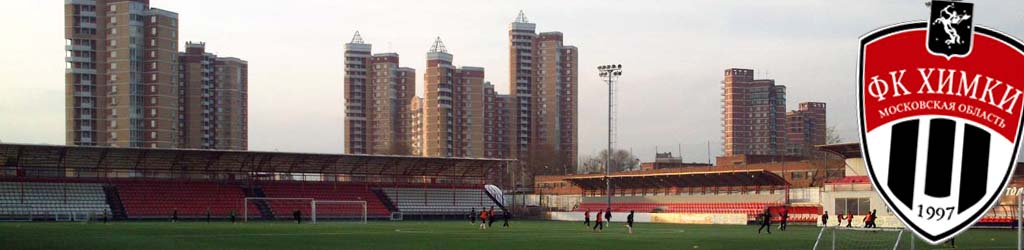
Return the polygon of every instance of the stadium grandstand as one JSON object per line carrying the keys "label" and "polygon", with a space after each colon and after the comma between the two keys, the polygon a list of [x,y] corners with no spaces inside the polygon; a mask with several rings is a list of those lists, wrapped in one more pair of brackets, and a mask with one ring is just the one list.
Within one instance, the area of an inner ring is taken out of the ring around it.
{"label": "stadium grandstand", "polygon": [[[650,213],[654,222],[672,222],[705,221],[730,224],[742,224],[756,220],[756,216],[766,208],[770,208],[776,213],[780,212],[786,198],[785,191],[789,186],[783,177],[773,172],[761,169],[700,171],[691,170],[672,173],[619,173],[609,176],[613,194],[611,206],[613,213],[627,213],[631,211]],[[580,205],[574,209],[575,212],[596,211],[608,208],[604,176],[597,174],[564,178],[570,183],[583,191]],[[788,207],[793,222],[813,222],[816,214],[820,214],[820,208],[815,203]]]}
{"label": "stadium grandstand", "polygon": [[[307,218],[315,212],[322,219],[358,216],[363,212],[370,219],[387,219],[401,213],[405,219],[414,218],[464,217],[470,209],[493,205],[482,193],[483,184],[511,185],[511,178],[506,177],[506,168],[515,162],[510,160],[292,153],[237,151],[0,144],[0,220],[82,220],[97,216],[109,216],[113,219],[167,219],[175,216],[182,219],[225,218],[233,214],[242,217],[244,212],[252,219],[291,219],[294,211],[300,211]],[[324,203],[318,208],[309,205],[312,200],[364,204],[357,207]]]}
{"label": "stadium grandstand", "polygon": [[[637,212],[642,221],[687,224],[753,224],[764,209],[769,209],[777,222],[783,210],[788,211],[790,223],[820,225],[820,217],[827,210],[835,224],[835,214],[854,214],[853,227],[863,226],[862,216],[873,210],[878,210],[878,226],[883,227],[903,227],[899,220],[892,215],[869,182],[858,142],[816,146],[829,156],[817,159],[777,158],[766,156],[744,156],[720,157],[716,166],[690,166],[671,168],[650,168],[638,171],[612,173],[607,180],[611,187],[610,207],[603,173],[555,176],[538,176],[535,180],[533,197],[526,199],[526,205],[540,207],[553,220],[583,220],[583,212],[589,211],[593,213],[610,208],[613,212],[613,221],[630,211]],[[1009,227],[1014,225],[1017,208],[1014,198],[1024,190],[1024,172],[1019,167],[1008,189],[998,205],[980,221],[979,225],[990,227]]]}
{"label": "stadium grandstand", "polygon": [[[838,144],[817,146],[820,150],[843,157],[846,163],[844,177],[828,180],[822,187],[821,195],[823,208],[832,213],[863,215],[877,209],[878,218],[876,222],[880,227],[903,227],[898,218],[886,207],[885,203],[871,184],[867,172],[865,161],[863,160],[859,143]],[[1007,189],[992,210],[980,219],[976,226],[985,227],[1013,227],[1017,223],[1016,218],[1018,205],[1015,199],[1024,185],[1024,170],[1019,163]],[[862,222],[854,219],[853,226],[863,226]]]}

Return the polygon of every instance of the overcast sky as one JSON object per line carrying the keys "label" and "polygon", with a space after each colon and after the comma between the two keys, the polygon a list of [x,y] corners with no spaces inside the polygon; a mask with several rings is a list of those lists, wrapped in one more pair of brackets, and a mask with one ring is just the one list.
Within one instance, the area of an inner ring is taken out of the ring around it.
{"label": "overcast sky", "polygon": [[[924,1],[524,1],[387,1],[151,0],[151,6],[180,13],[180,41],[206,41],[208,50],[222,56],[239,57],[249,62],[249,150],[343,153],[343,97],[342,92],[343,46],[357,29],[376,52],[399,52],[402,64],[424,73],[425,55],[435,37],[441,36],[456,65],[486,67],[486,78],[497,86],[499,93],[508,93],[508,55],[507,26],[521,9],[540,31],[562,31],[566,45],[577,45],[580,53],[579,154],[593,154],[606,146],[607,86],[597,78],[596,65],[613,63],[624,65],[619,94],[618,148],[630,148],[643,160],[653,159],[655,149],[676,151],[681,143],[685,161],[707,161],[706,143],[710,141],[712,157],[721,152],[720,83],[725,67],[755,68],[759,77],[771,78],[788,87],[788,106],[792,111],[800,101],[828,102],[828,123],[837,127],[844,141],[857,141],[856,108],[856,67],[859,36],[876,28],[898,22],[928,18]],[[39,1],[11,1],[0,13],[0,23],[5,23],[5,38],[0,40],[5,52],[0,58],[0,142],[64,144],[63,0]],[[975,24],[990,26],[1017,37],[1024,37],[1024,1],[976,1]]]}

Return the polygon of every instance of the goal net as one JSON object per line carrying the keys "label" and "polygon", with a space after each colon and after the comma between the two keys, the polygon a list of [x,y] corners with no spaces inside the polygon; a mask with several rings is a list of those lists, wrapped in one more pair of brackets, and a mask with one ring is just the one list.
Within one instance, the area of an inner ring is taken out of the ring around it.
{"label": "goal net", "polygon": [[860,249],[911,249],[910,246],[913,237],[911,233],[904,233],[905,230],[901,228],[858,228],[836,227],[823,227],[818,235],[813,249],[819,250]]}
{"label": "goal net", "polygon": [[336,200],[319,200],[311,198],[282,198],[260,197],[245,197],[241,215],[243,221],[257,220],[268,221],[280,220],[281,221],[295,221],[297,215],[302,223],[315,223],[326,220],[333,221],[351,221],[365,223],[367,219],[367,201]]}
{"label": "goal net", "polygon": [[348,221],[357,222],[365,224],[367,220],[367,205],[366,201],[327,200],[314,200],[312,208],[312,222],[316,223],[323,220],[338,221]]}

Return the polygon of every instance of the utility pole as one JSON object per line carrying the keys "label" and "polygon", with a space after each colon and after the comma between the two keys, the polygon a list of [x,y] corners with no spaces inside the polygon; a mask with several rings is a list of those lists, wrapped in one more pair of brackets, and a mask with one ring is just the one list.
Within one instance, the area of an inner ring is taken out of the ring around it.
{"label": "utility pole", "polygon": [[598,67],[600,77],[602,77],[608,85],[609,90],[608,115],[608,145],[605,162],[605,173],[607,204],[607,211],[610,212],[612,195],[610,187],[610,178],[611,156],[613,152],[615,115],[615,104],[614,100],[615,96],[615,89],[614,82],[621,74],[621,64],[615,64],[613,65],[604,65]]}

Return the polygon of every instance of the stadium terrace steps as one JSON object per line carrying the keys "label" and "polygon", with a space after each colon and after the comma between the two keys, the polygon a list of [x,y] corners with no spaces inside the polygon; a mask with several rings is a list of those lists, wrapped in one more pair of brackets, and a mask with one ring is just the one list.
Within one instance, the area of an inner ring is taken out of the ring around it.
{"label": "stadium terrace steps", "polygon": [[[267,198],[309,198],[321,200],[366,201],[367,205],[367,217],[385,218],[390,216],[390,212],[383,203],[367,186],[360,185],[333,183],[291,182],[273,182],[262,184],[262,189]],[[361,216],[362,208],[349,205],[326,204],[317,207],[318,217],[323,218]],[[290,218],[293,211],[297,210],[301,211],[304,217],[310,216],[311,212],[308,202],[281,202],[269,201],[269,206],[273,213],[279,216],[285,215]]]}
{"label": "stadium terrace steps", "polygon": [[[262,219],[270,220],[275,218],[274,214],[265,200],[255,200],[252,201],[260,214]],[[243,192],[245,193],[246,197],[259,197],[261,198],[266,197],[261,187],[252,186],[254,187],[242,187]]]}
{"label": "stadium terrace steps", "polygon": [[391,202],[391,200],[384,191],[378,188],[371,189],[371,191],[376,195],[378,199],[382,201],[386,208],[391,212],[397,212],[401,211]]}
{"label": "stadium terrace steps", "polygon": [[175,210],[177,210],[179,218],[202,218],[206,216],[208,210],[212,217],[227,217],[233,210],[236,214],[240,214],[240,205],[245,196],[237,185],[222,185],[214,182],[196,181],[130,180],[128,181],[118,181],[111,183],[118,188],[118,193],[125,207],[125,213],[130,218],[169,218],[173,216]]}
{"label": "stadium terrace steps", "polygon": [[123,203],[122,203],[117,191],[117,187],[110,185],[104,185],[103,189],[106,196],[106,203],[110,206],[113,219],[127,219],[125,212]]}
{"label": "stadium terrace steps", "polygon": [[58,183],[36,182],[0,182],[0,213],[11,215],[26,215],[39,216],[62,215],[66,216],[71,214],[93,216],[110,212],[110,208],[107,204],[102,184],[96,183]]}
{"label": "stadium terrace steps", "polygon": [[469,213],[472,209],[486,207],[494,206],[494,203],[479,189],[423,188],[382,188],[386,195],[393,201],[396,206],[403,214],[412,215],[464,215]]}

